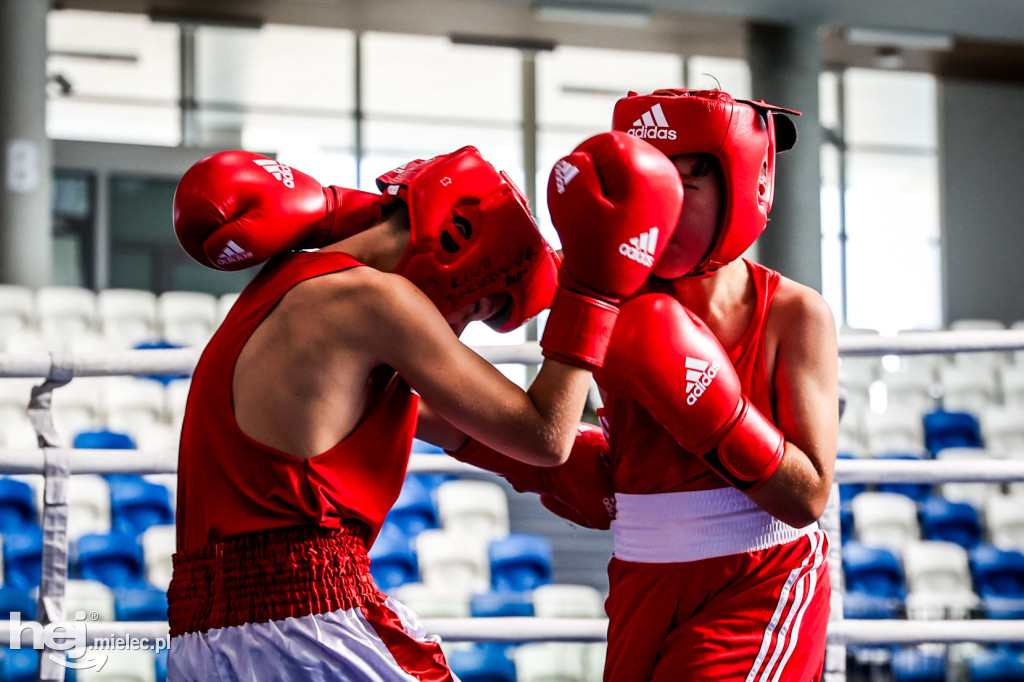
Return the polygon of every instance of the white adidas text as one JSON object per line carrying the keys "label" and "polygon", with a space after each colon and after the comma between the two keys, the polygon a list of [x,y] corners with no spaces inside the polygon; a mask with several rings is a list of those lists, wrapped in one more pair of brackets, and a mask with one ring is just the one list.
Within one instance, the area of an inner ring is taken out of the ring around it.
{"label": "white adidas text", "polygon": [[720,366],[718,362],[712,362],[704,372],[696,376],[691,379],[691,373],[687,371],[687,405],[694,406],[699,399],[710,385],[716,376]]}
{"label": "white adidas text", "polygon": [[287,187],[291,189],[295,188],[294,176],[291,168],[284,164],[268,159],[257,159],[253,161],[279,180]]}

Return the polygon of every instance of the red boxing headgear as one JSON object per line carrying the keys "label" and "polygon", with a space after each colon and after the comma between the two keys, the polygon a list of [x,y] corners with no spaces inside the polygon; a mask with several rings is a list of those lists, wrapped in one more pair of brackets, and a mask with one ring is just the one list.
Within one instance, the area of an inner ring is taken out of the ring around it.
{"label": "red boxing headgear", "polygon": [[723,171],[723,212],[720,225],[711,247],[696,267],[687,274],[692,276],[705,274],[733,261],[749,248],[765,228],[773,200],[776,152],[788,150],[796,143],[796,129],[791,120],[782,114],[800,115],[797,111],[774,106],[761,101],[735,100],[727,93],[717,90],[664,89],[645,96],[632,92],[615,104],[611,129],[625,132],[644,139],[670,157],[685,154],[710,154],[717,158]]}
{"label": "red boxing headgear", "polygon": [[526,198],[504,172],[497,172],[474,147],[466,146],[454,152],[427,160],[413,161],[379,177],[376,182],[384,205],[396,200],[404,201],[409,209],[411,232],[409,245],[395,270],[418,286],[445,315],[492,294],[508,293],[511,301],[499,314],[485,322],[499,332],[507,332],[520,326],[550,305],[557,285],[558,258],[541,234],[527,206]]}

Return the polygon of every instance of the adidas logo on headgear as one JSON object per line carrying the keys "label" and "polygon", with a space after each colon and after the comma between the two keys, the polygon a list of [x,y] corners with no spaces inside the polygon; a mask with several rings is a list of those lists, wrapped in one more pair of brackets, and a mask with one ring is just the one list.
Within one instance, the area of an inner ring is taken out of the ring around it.
{"label": "adidas logo on headgear", "polygon": [[294,178],[292,170],[289,166],[270,159],[255,159],[254,162],[283,183],[287,187],[291,189],[295,188]]}
{"label": "adidas logo on headgear", "polygon": [[677,139],[677,133],[669,125],[660,104],[656,104],[633,123],[633,127],[628,133],[642,139],[662,139],[673,140]]}
{"label": "adidas logo on headgear", "polygon": [[656,248],[659,230],[658,227],[653,227],[648,230],[637,237],[631,238],[628,243],[622,242],[619,247],[619,252],[629,258],[647,267],[651,267],[654,261],[653,256]]}
{"label": "adidas logo on headgear", "polygon": [[225,247],[219,255],[216,261],[217,265],[225,265],[240,262],[249,259],[253,257],[253,253],[244,249],[238,245],[233,240],[229,240]]}
{"label": "adidas logo on headgear", "polygon": [[559,194],[564,193],[566,186],[579,174],[579,169],[563,159],[554,164],[554,174],[556,190]]}
{"label": "adidas logo on headgear", "polygon": [[685,361],[686,373],[686,384],[687,404],[693,406],[713,381],[720,367],[719,363],[715,362],[711,363],[688,356]]}

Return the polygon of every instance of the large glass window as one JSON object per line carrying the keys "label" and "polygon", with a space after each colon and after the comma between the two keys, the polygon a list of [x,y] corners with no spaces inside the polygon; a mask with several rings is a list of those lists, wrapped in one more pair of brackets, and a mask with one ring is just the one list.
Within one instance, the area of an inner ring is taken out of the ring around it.
{"label": "large glass window", "polygon": [[355,185],[355,37],[352,31],[294,26],[268,25],[258,29],[201,27],[195,32],[196,90],[195,127],[199,146],[222,148],[238,147],[271,154],[317,178],[323,184]]}
{"label": "large glass window", "polygon": [[854,69],[822,78],[822,122],[832,132],[822,154],[823,292],[842,322],[851,327],[875,329],[887,334],[906,329],[933,329],[942,326],[936,104],[935,79],[927,74]]}
{"label": "large glass window", "polygon": [[52,138],[172,146],[180,143],[178,31],[176,25],[151,22],[145,15],[76,11],[53,11],[48,14],[48,76],[47,133]]}

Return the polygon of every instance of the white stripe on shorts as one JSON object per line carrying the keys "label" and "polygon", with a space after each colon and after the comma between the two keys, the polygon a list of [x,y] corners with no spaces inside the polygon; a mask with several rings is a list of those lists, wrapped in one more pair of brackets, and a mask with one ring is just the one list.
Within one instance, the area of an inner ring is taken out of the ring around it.
{"label": "white stripe on shorts", "polygon": [[[823,531],[816,531],[808,536],[811,543],[810,551],[800,566],[791,571],[783,588],[772,617],[765,630],[760,650],[745,681],[752,682],[760,672],[759,682],[766,682],[771,671],[784,652],[784,657],[772,679],[777,682],[794,648],[804,613],[815,593],[817,572],[825,557],[823,552],[824,536]],[[777,626],[778,630],[774,643],[771,658],[765,663]],[[787,605],[790,609],[781,627],[778,626]],[[787,635],[790,639],[790,646],[786,647]],[[792,601],[790,597],[791,591],[793,595]]]}

